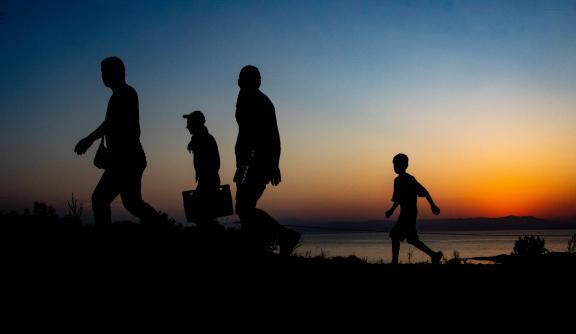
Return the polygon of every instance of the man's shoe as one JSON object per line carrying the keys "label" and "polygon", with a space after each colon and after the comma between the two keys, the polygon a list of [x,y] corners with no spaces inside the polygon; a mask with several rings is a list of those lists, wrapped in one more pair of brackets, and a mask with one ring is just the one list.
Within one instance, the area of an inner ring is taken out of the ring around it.
{"label": "man's shoe", "polygon": [[280,241],[280,255],[285,256],[290,256],[295,248],[299,244],[301,236],[300,233],[292,230],[286,230],[283,234]]}
{"label": "man's shoe", "polygon": [[443,257],[443,253],[441,251],[437,251],[432,257],[432,264],[440,264],[440,262]]}

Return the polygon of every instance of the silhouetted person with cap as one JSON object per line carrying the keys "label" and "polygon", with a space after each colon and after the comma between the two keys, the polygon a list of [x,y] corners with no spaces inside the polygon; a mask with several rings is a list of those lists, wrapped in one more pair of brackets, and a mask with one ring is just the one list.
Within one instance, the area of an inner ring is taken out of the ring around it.
{"label": "silhouetted person with cap", "polygon": [[139,107],[138,96],[135,90],[125,82],[125,68],[122,60],[116,57],[108,57],[101,62],[101,72],[104,85],[112,90],[105,119],[100,126],[89,135],[78,142],[75,148],[75,152],[80,155],[85,153],[95,141],[104,137],[108,152],[108,158],[104,173],[101,178],[92,195],[92,205],[96,226],[111,224],[111,203],[119,194],[126,209],[144,223],[156,223],[159,219],[159,213],[141,198],[141,179],[147,163],[144,151],[140,142]]}
{"label": "silhouetted person with cap", "polygon": [[[196,176],[197,185],[194,196],[197,196],[203,201],[207,202],[199,207],[208,208],[210,205],[211,196],[218,191],[220,184],[219,170],[220,168],[220,158],[217,144],[213,136],[209,133],[205,123],[206,119],[203,113],[197,110],[183,116],[187,121],[187,128],[192,136],[187,148],[189,152],[193,153],[193,160]],[[207,217],[202,217],[203,213],[200,213],[200,218],[195,222],[199,227],[223,230],[223,227],[214,220]]]}
{"label": "silhouetted person with cap", "polygon": [[279,165],[281,146],[274,106],[268,97],[259,90],[261,79],[259,71],[256,67],[250,65],[243,67],[239,75],[238,84],[240,89],[237,100],[235,117],[239,128],[235,149],[237,170],[234,179],[237,185],[236,202],[236,211],[240,218],[243,231],[256,240],[261,239],[273,239],[279,242],[281,255],[290,255],[300,239],[300,233],[286,228],[265,212],[256,208],[257,202],[262,195],[268,183],[277,186],[281,181],[281,175]]}
{"label": "silhouetted person with cap", "polygon": [[433,214],[438,215],[440,211],[439,207],[435,204],[427,190],[411,175],[406,172],[408,165],[408,158],[405,154],[399,153],[393,159],[394,170],[398,175],[394,181],[393,205],[385,214],[388,219],[399,205],[401,212],[396,223],[390,232],[390,236],[392,240],[392,264],[397,266],[401,240],[405,240],[430,256],[433,264],[438,264],[443,256],[442,252],[434,252],[419,239],[416,228],[417,211],[417,197],[424,197],[428,200]]}

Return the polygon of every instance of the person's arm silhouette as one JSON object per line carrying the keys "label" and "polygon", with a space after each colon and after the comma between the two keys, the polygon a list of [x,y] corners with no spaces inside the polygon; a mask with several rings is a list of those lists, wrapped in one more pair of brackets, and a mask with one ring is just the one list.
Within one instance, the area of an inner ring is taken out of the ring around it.
{"label": "person's arm silhouette", "polygon": [[271,185],[275,186],[279,185],[281,181],[281,173],[279,165],[280,160],[281,148],[280,137],[274,108],[270,102],[271,108],[271,113],[270,126],[272,130],[271,140],[272,146],[272,160],[275,166],[272,171],[271,178]]}
{"label": "person's arm silhouette", "polygon": [[399,204],[395,202],[391,208],[385,213],[386,218],[390,218],[396,209],[399,205]]}
{"label": "person's arm silhouette", "polygon": [[104,121],[100,126],[89,135],[86,137],[80,140],[76,145],[74,151],[79,155],[81,155],[85,153],[91,146],[96,140],[104,136],[105,132],[104,130],[106,121]]}
{"label": "person's arm silhouette", "polygon": [[428,193],[426,197],[431,207],[432,213],[435,215],[439,215],[440,213],[440,209],[434,202],[431,197],[429,193]]}
{"label": "person's arm silhouette", "polygon": [[277,169],[273,172],[271,180],[271,184],[274,186],[277,186],[281,181],[281,173],[279,168],[275,168]]}
{"label": "person's arm silhouette", "polygon": [[440,208],[437,206],[436,205],[432,198],[430,194],[422,185],[418,183],[419,191],[418,189],[419,195],[420,196],[422,196],[426,198],[430,205],[432,213],[435,215],[439,215],[440,211]]}

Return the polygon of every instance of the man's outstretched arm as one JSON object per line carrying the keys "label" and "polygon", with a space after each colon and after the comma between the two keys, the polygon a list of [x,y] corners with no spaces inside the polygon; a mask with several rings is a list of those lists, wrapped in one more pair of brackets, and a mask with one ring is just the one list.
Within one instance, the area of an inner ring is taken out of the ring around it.
{"label": "man's outstretched arm", "polygon": [[281,181],[281,173],[279,165],[281,152],[281,143],[280,138],[275,112],[272,115],[272,136],[271,140],[273,149],[273,160],[276,167],[272,175],[271,184],[276,187]]}
{"label": "man's outstretched arm", "polygon": [[103,137],[105,133],[104,128],[105,130],[106,119],[102,124],[86,137],[80,140],[76,145],[74,151],[79,155],[81,155],[85,153],[97,139]]}
{"label": "man's outstretched arm", "polygon": [[390,218],[396,209],[399,205],[398,203],[394,202],[393,206],[385,213],[386,218]]}

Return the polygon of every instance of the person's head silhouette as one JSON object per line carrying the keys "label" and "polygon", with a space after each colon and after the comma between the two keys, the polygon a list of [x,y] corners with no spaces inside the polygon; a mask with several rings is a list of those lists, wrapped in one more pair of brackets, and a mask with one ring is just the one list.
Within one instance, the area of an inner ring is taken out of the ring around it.
{"label": "person's head silhouette", "polygon": [[112,88],[125,83],[125,67],[123,62],[120,58],[116,57],[109,57],[101,61],[101,66],[102,78],[103,82],[106,87]]}
{"label": "person's head silhouette", "polygon": [[405,172],[408,167],[408,156],[402,153],[398,153],[393,159],[394,171],[398,174]]}
{"label": "person's head silhouette", "polygon": [[187,119],[187,128],[192,135],[196,134],[201,129],[202,129],[205,123],[205,118],[204,114],[201,111],[197,110],[182,116]]}
{"label": "person's head silhouette", "polygon": [[238,82],[238,86],[243,89],[258,89],[261,84],[261,78],[260,73],[257,67],[251,65],[247,65],[241,69],[239,76]]}

